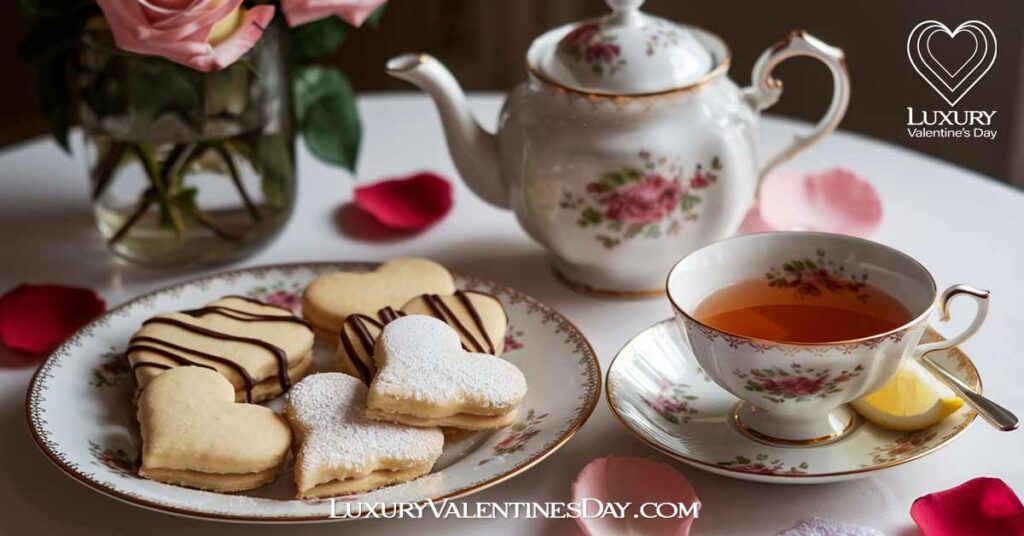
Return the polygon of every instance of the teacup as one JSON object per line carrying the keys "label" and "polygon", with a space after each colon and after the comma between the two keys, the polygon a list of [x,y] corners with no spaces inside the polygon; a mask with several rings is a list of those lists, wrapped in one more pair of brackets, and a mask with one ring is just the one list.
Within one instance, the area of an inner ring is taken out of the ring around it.
{"label": "teacup", "polygon": [[[891,378],[905,358],[917,359],[929,352],[951,348],[965,341],[977,331],[987,315],[988,293],[959,284],[948,288],[939,297],[934,279],[925,267],[904,253],[880,244],[849,236],[807,232],[782,232],[746,235],[715,242],[685,256],[672,268],[667,279],[667,289],[677,324],[701,367],[716,383],[741,400],[733,411],[733,423],[741,432],[767,443],[805,447],[837,440],[857,427],[858,417],[847,404],[878,389]],[[758,339],[716,329],[697,319],[693,312],[704,299],[716,291],[742,281],[768,277],[792,261],[804,259],[822,259],[829,267],[822,277],[866,282],[898,300],[909,311],[911,320],[895,329],[855,339],[813,343],[782,342]],[[919,344],[932,311],[937,307],[946,321],[949,301],[962,294],[974,298],[978,305],[973,322],[956,337],[933,343]]]}

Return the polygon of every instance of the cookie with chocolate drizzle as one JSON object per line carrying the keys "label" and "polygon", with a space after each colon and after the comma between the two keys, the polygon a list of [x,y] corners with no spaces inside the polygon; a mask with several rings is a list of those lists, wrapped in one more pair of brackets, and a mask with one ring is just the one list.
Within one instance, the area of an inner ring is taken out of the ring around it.
{"label": "cookie with chocolate drizzle", "polygon": [[140,389],[144,389],[153,378],[166,370],[184,366],[196,366],[214,370],[226,378],[234,387],[237,401],[258,402],[273,398],[287,391],[292,384],[307,373],[311,365],[314,336],[312,328],[304,321],[285,309],[240,296],[227,296],[198,309],[161,314],[144,322],[140,330],[132,337],[125,352]]}
{"label": "cookie with chocolate drizzle", "polygon": [[369,385],[376,371],[374,360],[374,344],[384,326],[399,317],[409,315],[428,315],[443,321],[459,334],[464,350],[500,356],[503,352],[508,320],[500,301],[494,296],[483,292],[458,290],[450,295],[426,294],[413,298],[398,310],[388,307],[379,310],[375,318],[364,314],[349,315],[340,329],[336,357],[338,370],[357,378]]}

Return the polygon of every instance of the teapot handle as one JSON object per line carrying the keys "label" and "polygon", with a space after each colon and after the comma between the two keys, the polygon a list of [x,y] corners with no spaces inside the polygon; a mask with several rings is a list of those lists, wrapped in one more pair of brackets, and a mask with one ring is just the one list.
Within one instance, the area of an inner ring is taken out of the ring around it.
{"label": "teapot handle", "polygon": [[743,89],[742,95],[751,107],[759,112],[777,103],[782,93],[782,82],[772,77],[771,73],[778,64],[789,58],[797,56],[808,56],[819,60],[829,68],[833,78],[833,96],[828,110],[818,122],[811,132],[804,135],[796,135],[794,140],[769,161],[761,170],[760,175],[761,180],[772,169],[825,137],[835,129],[844,116],[848,106],[850,94],[850,82],[843,51],[827,44],[801,30],[794,30],[786,37],[765,51],[756,62],[752,72],[752,86]]}

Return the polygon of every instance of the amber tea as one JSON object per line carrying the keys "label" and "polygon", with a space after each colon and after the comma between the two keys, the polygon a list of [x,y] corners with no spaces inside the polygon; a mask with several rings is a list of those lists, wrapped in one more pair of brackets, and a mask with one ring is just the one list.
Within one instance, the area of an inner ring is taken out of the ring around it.
{"label": "amber tea", "polygon": [[764,279],[742,281],[716,291],[703,300],[694,311],[694,317],[703,323],[718,330],[741,336],[780,342],[809,343],[827,343],[872,336],[898,328],[912,319],[911,314],[901,302],[878,288],[864,282],[844,282],[837,284],[804,284],[800,286],[777,286]]}

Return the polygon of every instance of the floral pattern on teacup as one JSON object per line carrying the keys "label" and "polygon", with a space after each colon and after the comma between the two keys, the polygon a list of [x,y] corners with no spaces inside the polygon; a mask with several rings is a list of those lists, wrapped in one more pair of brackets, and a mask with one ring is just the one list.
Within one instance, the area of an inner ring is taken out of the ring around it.
{"label": "floral pattern on teacup", "polygon": [[525,420],[505,429],[505,436],[492,447],[492,456],[481,460],[477,465],[484,465],[499,457],[518,452],[524,449],[531,439],[540,434],[540,424],[548,415],[547,413],[537,414],[534,409],[530,409],[527,413]]}
{"label": "floral pattern on teacup", "polygon": [[774,459],[768,462],[768,455],[761,453],[755,455],[753,460],[745,456],[740,455],[736,455],[732,460],[717,462],[718,466],[741,472],[769,475],[797,475],[806,474],[809,467],[808,462],[802,462],[797,465],[791,465],[786,468],[786,462],[779,459]]}
{"label": "floral pattern on teacup", "polygon": [[836,265],[835,261],[827,258],[827,253],[820,249],[815,252],[815,258],[793,259],[783,264],[781,268],[771,267],[765,276],[771,287],[783,289],[794,289],[796,296],[800,298],[822,295],[823,290],[835,293],[840,292],[850,292],[855,294],[858,300],[865,301],[870,297],[865,291],[868,274],[847,274],[844,265]]}
{"label": "floral pattern on teacup", "polygon": [[639,238],[657,239],[663,236],[677,236],[687,223],[698,221],[698,208],[702,200],[700,191],[712,187],[717,181],[722,168],[719,157],[713,158],[708,169],[699,163],[691,175],[686,176],[683,165],[664,157],[656,158],[648,151],[639,151],[640,165],[625,165],[615,170],[604,172],[596,179],[586,184],[584,195],[565,192],[560,203],[561,208],[578,212],[577,225],[583,228],[594,228],[600,231],[593,237],[606,248],[611,249],[630,239]]}
{"label": "floral pattern on teacup", "polygon": [[585,62],[596,76],[611,75],[617,74],[627,63],[626,59],[620,57],[621,50],[616,41],[616,36],[612,33],[604,31],[598,23],[584,23],[572,30],[561,39],[558,45],[558,51],[567,55],[575,61],[580,62]]}
{"label": "floral pattern on teacup", "polygon": [[788,401],[800,402],[816,398],[821,399],[843,391],[843,384],[860,375],[865,370],[861,364],[849,370],[843,370],[834,376],[829,368],[804,367],[797,363],[791,363],[787,369],[777,366],[751,369],[747,373],[737,369],[733,371],[733,375],[746,381],[743,388],[747,391],[762,393],[762,398],[775,403],[784,403]]}
{"label": "floral pattern on teacup", "polygon": [[682,383],[672,383],[665,380],[658,380],[658,392],[652,397],[640,396],[644,403],[666,420],[674,424],[687,423],[698,413],[697,409],[691,406],[691,402],[699,398],[688,393],[690,386]]}

